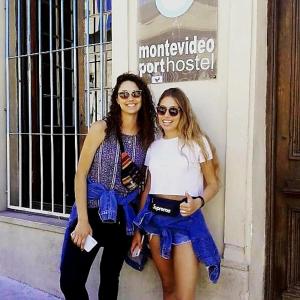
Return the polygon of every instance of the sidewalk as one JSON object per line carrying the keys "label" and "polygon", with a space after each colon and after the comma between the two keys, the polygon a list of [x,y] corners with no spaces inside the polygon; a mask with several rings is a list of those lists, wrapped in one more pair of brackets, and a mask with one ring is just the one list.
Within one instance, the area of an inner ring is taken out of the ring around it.
{"label": "sidewalk", "polygon": [[33,288],[25,284],[11,279],[6,277],[0,276],[0,299],[3,300],[57,300],[61,299],[54,296]]}

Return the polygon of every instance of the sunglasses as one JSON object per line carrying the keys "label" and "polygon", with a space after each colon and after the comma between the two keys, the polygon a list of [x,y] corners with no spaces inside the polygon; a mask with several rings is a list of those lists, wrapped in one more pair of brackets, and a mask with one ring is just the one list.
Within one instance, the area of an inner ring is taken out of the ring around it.
{"label": "sunglasses", "polygon": [[[130,93],[126,90],[119,92],[118,94],[120,98],[124,99],[128,99],[130,97]],[[143,90],[134,90],[131,93],[131,95],[133,98],[137,98],[141,97],[142,91]]]}
{"label": "sunglasses", "polygon": [[181,108],[173,106],[172,106],[168,108],[164,106],[157,106],[156,111],[157,109],[157,114],[162,116],[166,114],[167,110],[168,111],[170,116],[174,117],[178,115],[178,114],[181,110]]}

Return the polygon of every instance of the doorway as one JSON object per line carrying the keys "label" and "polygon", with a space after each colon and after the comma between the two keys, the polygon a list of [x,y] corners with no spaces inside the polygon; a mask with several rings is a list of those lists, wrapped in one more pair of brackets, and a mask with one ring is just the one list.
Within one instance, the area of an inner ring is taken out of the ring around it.
{"label": "doorway", "polygon": [[268,18],[269,22],[268,29],[268,77],[267,114],[267,214],[266,266],[265,275],[266,280],[265,299],[272,300],[281,299],[285,300],[300,299],[300,0],[269,0]]}

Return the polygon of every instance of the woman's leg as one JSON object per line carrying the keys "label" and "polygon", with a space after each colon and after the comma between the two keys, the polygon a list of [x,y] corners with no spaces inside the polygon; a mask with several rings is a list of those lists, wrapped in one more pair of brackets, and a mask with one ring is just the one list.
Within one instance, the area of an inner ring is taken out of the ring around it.
{"label": "woman's leg", "polygon": [[173,247],[174,270],[176,287],[176,300],[194,300],[195,298],[196,285],[198,273],[198,261],[193,250],[192,245],[189,241],[188,243],[184,243]]}
{"label": "woman's leg", "polygon": [[159,275],[161,279],[163,292],[163,299],[166,300],[175,300],[175,285],[173,267],[173,260],[171,259],[165,259],[160,256],[160,240],[159,236],[153,235],[150,239],[150,241],[149,241],[152,257],[158,271]]}
{"label": "woman's leg", "polygon": [[104,247],[101,259],[100,270],[100,284],[98,296],[99,300],[116,300],[118,296],[119,280],[120,272],[126,255],[129,249],[131,241],[131,237],[127,236],[125,229],[125,223],[117,224],[103,224],[102,232],[102,236],[104,243]]}
{"label": "woman's leg", "polygon": [[98,296],[98,300],[117,300],[118,297],[119,281],[120,272],[122,268],[124,261],[126,253],[127,254],[128,248],[127,246],[125,250],[124,247],[120,242],[118,245],[113,245],[104,247],[101,260],[100,269],[100,286]]}
{"label": "woman's leg", "polygon": [[61,289],[64,295],[66,300],[85,300],[89,299],[85,286],[90,269],[96,255],[99,249],[99,244],[94,247],[90,252],[81,251],[79,247],[75,246],[70,237],[70,233],[72,232],[74,228],[67,228],[65,236],[64,247],[64,252],[62,257],[61,266],[61,272],[60,283]]}

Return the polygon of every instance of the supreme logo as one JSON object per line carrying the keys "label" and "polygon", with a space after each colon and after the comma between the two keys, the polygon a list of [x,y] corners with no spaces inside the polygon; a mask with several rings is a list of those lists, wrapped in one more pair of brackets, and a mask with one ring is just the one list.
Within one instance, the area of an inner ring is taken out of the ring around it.
{"label": "supreme logo", "polygon": [[172,213],[171,212],[171,209],[166,208],[158,206],[155,204],[153,204],[152,209],[156,211],[164,212],[168,214]]}

